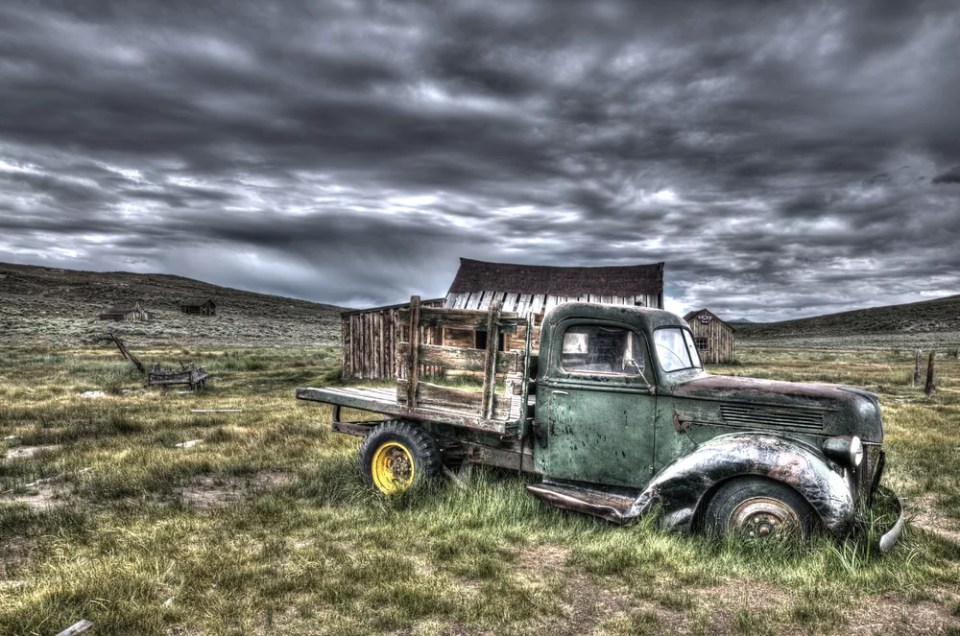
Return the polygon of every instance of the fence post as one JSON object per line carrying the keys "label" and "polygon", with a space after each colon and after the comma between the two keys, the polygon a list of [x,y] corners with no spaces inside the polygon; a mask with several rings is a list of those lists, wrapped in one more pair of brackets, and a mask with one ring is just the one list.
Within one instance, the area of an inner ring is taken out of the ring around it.
{"label": "fence post", "polygon": [[935,352],[931,351],[929,355],[926,380],[924,392],[927,397],[931,395],[935,388],[934,381],[934,376]]}
{"label": "fence post", "polygon": [[920,384],[921,376],[921,357],[922,353],[920,349],[915,350],[915,371],[913,379],[913,386],[916,387]]}

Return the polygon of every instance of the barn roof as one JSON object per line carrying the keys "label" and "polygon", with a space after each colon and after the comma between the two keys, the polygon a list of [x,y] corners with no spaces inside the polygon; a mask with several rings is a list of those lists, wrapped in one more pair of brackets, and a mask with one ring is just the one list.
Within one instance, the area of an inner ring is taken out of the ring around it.
{"label": "barn roof", "polygon": [[211,304],[215,306],[213,299],[208,297],[197,297],[185,299],[180,302],[180,307],[199,307],[204,305],[209,302]]}
{"label": "barn roof", "polygon": [[565,297],[589,295],[629,296],[661,294],[663,287],[663,263],[625,266],[583,267],[561,267],[487,262],[461,258],[461,264],[448,294],[458,294],[491,291],[521,294],[533,294]]}

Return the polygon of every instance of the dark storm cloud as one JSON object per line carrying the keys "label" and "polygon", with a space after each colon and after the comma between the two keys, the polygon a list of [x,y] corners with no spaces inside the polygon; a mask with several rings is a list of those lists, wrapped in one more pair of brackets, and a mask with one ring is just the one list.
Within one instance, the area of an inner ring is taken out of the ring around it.
{"label": "dark storm cloud", "polygon": [[939,184],[960,183],[960,166],[956,166],[951,169],[933,178],[932,183]]}
{"label": "dark storm cloud", "polygon": [[949,2],[760,3],[482,2],[154,2],[5,2],[0,12],[0,259],[106,269],[162,270],[240,287],[353,305],[397,302],[412,293],[442,295],[461,256],[533,263],[589,265],[666,261],[667,293],[678,310],[707,305],[724,316],[747,314],[756,319],[787,317],[958,292],[960,119],[954,110],[960,99],[960,8]]}

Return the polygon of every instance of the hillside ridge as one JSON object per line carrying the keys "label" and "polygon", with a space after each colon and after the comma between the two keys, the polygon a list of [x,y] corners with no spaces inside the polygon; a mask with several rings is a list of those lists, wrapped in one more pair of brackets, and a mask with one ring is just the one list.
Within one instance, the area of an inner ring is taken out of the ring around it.
{"label": "hillside ridge", "polygon": [[[52,341],[67,344],[89,340],[108,330],[147,337],[152,341],[198,342],[235,344],[332,345],[339,340],[339,315],[345,308],[310,301],[230,288],[173,274],[87,271],[0,262],[0,339]],[[138,301],[154,316],[150,322],[110,322],[97,320],[99,315],[118,305],[128,305]],[[188,316],[179,312],[180,301],[198,297],[211,297],[217,305],[217,315],[212,317]]]}
{"label": "hillside ridge", "polygon": [[960,332],[960,294],[933,299],[902,304],[873,307],[811,317],[770,323],[738,324],[737,329],[738,338],[746,339],[807,338],[833,338],[859,336],[942,334]]}

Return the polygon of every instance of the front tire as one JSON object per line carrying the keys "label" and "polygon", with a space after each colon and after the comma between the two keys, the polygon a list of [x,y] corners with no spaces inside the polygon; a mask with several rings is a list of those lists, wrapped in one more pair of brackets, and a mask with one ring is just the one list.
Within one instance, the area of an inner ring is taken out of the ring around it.
{"label": "front tire", "polygon": [[710,500],[705,512],[704,527],[709,536],[716,538],[732,535],[750,539],[766,540],[774,538],[796,537],[802,540],[808,538],[814,531],[817,519],[815,513],[805,499],[794,490],[781,483],[756,477],[745,477],[732,480],[723,485]]}
{"label": "front tire", "polygon": [[365,482],[379,492],[386,495],[398,494],[418,487],[435,479],[442,470],[441,457],[435,440],[424,430],[403,421],[386,421],[369,432],[360,447],[358,462],[361,474]]}

